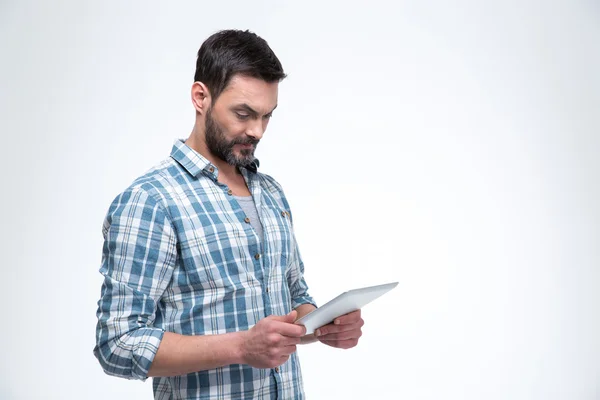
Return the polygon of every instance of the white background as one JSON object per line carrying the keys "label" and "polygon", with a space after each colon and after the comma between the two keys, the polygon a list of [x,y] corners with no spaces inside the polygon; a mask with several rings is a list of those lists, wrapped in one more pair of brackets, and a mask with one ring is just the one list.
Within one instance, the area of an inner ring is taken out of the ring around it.
{"label": "white background", "polygon": [[425,1],[177,2],[5,1],[0,2],[0,131],[2,135],[2,272],[0,348],[0,399],[150,399],[152,384],[107,377],[93,356],[96,305],[100,292],[101,225],[111,200],[134,179],[168,155],[174,139],[188,137],[195,117],[189,94],[194,72],[196,52],[204,39],[220,28],[249,28],[268,40],[290,77],[280,84],[279,106],[257,153],[263,170],[282,182],[290,201],[312,295],[321,303],[349,288],[398,280],[400,286],[364,309],[365,331],[358,348],[345,352],[317,344],[299,349],[308,399],[600,399],[600,49],[600,4],[595,1]]}

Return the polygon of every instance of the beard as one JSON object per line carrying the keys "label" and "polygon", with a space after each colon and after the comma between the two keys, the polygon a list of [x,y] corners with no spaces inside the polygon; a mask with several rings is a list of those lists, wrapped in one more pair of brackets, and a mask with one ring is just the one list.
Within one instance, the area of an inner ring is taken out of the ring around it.
{"label": "beard", "polygon": [[[231,140],[227,140],[223,129],[212,117],[211,108],[209,108],[206,114],[206,121],[205,138],[207,147],[212,154],[233,166],[240,167],[247,167],[255,161],[254,152],[259,140],[248,137],[242,138],[236,138]],[[234,154],[233,147],[237,144],[251,145],[254,147],[247,149],[241,149],[239,155]]]}

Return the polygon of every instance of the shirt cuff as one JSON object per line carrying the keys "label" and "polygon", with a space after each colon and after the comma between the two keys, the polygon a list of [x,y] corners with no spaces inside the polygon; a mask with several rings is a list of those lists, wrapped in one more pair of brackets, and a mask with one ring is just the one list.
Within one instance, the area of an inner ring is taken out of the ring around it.
{"label": "shirt cuff", "polygon": [[164,335],[164,330],[157,328],[146,327],[139,328],[109,342],[94,351],[96,356],[102,365],[105,372],[110,375],[122,377],[128,379],[133,379],[145,381],[148,377],[149,371],[160,344]]}

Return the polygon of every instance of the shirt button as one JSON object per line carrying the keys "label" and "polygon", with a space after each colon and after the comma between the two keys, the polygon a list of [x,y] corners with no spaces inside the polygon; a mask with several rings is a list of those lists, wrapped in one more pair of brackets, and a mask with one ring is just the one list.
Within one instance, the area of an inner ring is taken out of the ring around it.
{"label": "shirt button", "polygon": [[247,217],[243,220],[247,223],[250,223],[250,219],[251,218]]}
{"label": "shirt button", "polygon": [[232,195],[233,193],[233,192],[230,188],[227,193],[229,194],[227,195]]}
{"label": "shirt button", "polygon": [[260,257],[260,254],[256,253],[258,254],[254,254],[256,255],[254,256],[257,261]]}
{"label": "shirt button", "polygon": [[269,289],[268,287],[264,290],[268,293],[269,293]]}
{"label": "shirt button", "polygon": [[212,174],[213,173],[215,169],[213,168],[215,167],[210,167],[209,170]]}
{"label": "shirt button", "polygon": [[278,373],[279,373],[279,367],[275,367],[275,372]]}
{"label": "shirt button", "polygon": [[281,214],[284,218],[286,216],[286,212],[284,211],[282,211]]}

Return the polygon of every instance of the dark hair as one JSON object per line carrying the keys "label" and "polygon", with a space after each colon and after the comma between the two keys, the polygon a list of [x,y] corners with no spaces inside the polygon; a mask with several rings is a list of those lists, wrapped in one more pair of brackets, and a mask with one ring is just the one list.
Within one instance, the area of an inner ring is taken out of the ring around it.
{"label": "dark hair", "polygon": [[209,89],[213,102],[223,91],[233,76],[237,74],[258,78],[268,82],[278,82],[286,77],[280,62],[265,40],[249,30],[244,31],[238,30],[222,30],[212,35],[204,41],[198,52],[194,80],[204,83]]}

